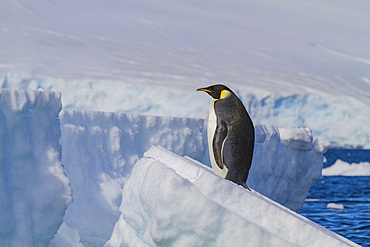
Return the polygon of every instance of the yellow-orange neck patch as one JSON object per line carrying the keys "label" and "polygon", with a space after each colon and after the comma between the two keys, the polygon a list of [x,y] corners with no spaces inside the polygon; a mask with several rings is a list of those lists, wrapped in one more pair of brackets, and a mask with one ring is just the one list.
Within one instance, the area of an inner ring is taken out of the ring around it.
{"label": "yellow-orange neck patch", "polygon": [[222,90],[220,95],[220,99],[223,99],[227,97],[231,94],[230,91],[226,90]]}

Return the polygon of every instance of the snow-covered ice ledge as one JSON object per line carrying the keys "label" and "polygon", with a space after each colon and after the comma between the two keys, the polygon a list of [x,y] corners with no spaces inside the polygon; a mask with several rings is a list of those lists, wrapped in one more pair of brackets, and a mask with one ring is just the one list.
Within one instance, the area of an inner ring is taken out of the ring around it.
{"label": "snow-covered ice ledge", "polygon": [[135,166],[129,179],[124,187],[122,202],[120,209],[121,215],[106,246],[223,246],[356,246],[356,244],[301,216],[255,191],[249,191],[215,175],[210,168],[190,158],[178,156],[162,148],[152,147]]}

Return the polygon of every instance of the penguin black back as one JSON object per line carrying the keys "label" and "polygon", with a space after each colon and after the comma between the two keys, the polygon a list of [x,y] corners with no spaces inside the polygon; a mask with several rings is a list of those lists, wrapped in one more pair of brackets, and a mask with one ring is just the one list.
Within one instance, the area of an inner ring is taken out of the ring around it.
{"label": "penguin black back", "polygon": [[[224,85],[219,84],[208,87],[196,89],[202,91],[206,92],[215,99],[212,103],[210,112],[210,116],[208,124],[208,131],[211,131],[208,136],[208,142],[210,151],[211,161],[213,169],[222,169],[227,168],[225,178],[238,184],[248,188],[245,184],[248,176],[252,161],[255,137],[253,124],[251,119],[243,104],[234,92]],[[211,119],[212,113],[216,116],[214,120]]]}

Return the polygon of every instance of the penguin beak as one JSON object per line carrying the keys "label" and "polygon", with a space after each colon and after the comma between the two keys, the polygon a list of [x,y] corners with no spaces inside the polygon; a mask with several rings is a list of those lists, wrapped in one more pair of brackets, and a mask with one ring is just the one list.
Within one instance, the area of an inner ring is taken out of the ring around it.
{"label": "penguin beak", "polygon": [[208,93],[212,92],[210,90],[203,88],[199,88],[195,91],[203,91]]}

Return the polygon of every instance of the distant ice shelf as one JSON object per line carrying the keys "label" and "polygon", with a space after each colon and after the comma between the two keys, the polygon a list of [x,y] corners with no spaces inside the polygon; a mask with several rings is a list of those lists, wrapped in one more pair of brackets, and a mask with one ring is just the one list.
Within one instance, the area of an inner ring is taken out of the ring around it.
{"label": "distant ice shelf", "polygon": [[[368,102],[348,96],[339,96],[318,91],[295,93],[288,93],[284,91],[270,91],[251,86],[247,88],[241,85],[235,88],[235,92],[239,95],[250,114],[255,124],[273,125],[287,128],[308,127],[320,139],[330,141],[334,147],[357,147],[370,148],[370,124],[370,108]],[[62,98],[64,109],[98,111],[120,112],[132,114],[140,114],[162,116],[201,118],[207,118],[211,99],[195,92],[195,88],[183,90],[164,85],[160,86],[138,83],[129,83],[122,81],[96,80],[69,80],[47,77],[33,77],[11,74],[0,75],[0,88],[7,88],[62,91]]]}

